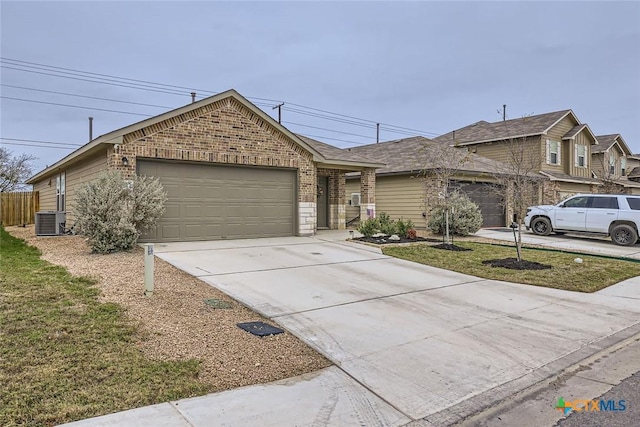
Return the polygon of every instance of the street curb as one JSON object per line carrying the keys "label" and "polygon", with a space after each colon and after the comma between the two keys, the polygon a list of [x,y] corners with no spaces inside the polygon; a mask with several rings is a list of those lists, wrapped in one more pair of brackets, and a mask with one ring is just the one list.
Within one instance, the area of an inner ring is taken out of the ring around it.
{"label": "street curb", "polygon": [[503,413],[516,409],[519,403],[527,401],[531,397],[539,394],[549,387],[554,382],[563,381],[579,372],[584,366],[634,343],[640,343],[640,322],[599,340],[588,344],[576,351],[566,355],[519,378],[491,389],[458,403],[454,406],[448,408],[411,423],[406,426],[449,426],[453,425],[468,426],[479,426]]}

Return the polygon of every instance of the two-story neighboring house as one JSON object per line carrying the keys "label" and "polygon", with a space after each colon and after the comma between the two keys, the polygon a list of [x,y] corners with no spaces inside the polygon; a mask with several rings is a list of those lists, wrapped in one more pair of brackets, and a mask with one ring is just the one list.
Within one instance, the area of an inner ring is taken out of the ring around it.
{"label": "two-story neighboring house", "polygon": [[[481,121],[437,137],[435,141],[458,147],[466,147],[470,152],[508,164],[515,155],[527,156],[540,174],[547,179],[543,181],[540,203],[555,203],[573,194],[581,192],[596,192],[600,182],[591,175],[591,148],[598,145],[598,140],[587,124],[582,124],[572,110],[559,111],[492,123]],[[524,148],[522,153],[513,153],[515,146]]]}
{"label": "two-story neighboring house", "polygon": [[626,143],[620,134],[597,135],[598,145],[592,147],[592,169],[594,177],[600,180],[604,186],[615,186],[614,191],[633,194],[640,194],[640,183],[634,181],[629,179],[630,172],[640,165],[640,159],[634,156]]}

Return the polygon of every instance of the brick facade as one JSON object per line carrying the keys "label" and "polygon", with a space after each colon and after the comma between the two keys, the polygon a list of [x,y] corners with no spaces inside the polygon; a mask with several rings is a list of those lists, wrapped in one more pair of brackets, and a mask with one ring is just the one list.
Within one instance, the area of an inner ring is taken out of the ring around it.
{"label": "brick facade", "polygon": [[[286,168],[298,169],[298,201],[316,203],[316,171],[311,154],[261,118],[232,98],[227,98],[125,135],[121,147],[109,149],[108,156],[108,168],[121,170],[124,174],[134,174],[136,170],[136,158],[165,159],[207,162],[220,164]],[[122,160],[126,156],[129,166],[124,166]]]}
{"label": "brick facade", "polygon": [[318,168],[317,172],[318,176],[324,176],[328,177],[328,197],[327,197],[329,208],[328,227],[331,229],[346,229],[346,176],[344,171],[335,169]]}

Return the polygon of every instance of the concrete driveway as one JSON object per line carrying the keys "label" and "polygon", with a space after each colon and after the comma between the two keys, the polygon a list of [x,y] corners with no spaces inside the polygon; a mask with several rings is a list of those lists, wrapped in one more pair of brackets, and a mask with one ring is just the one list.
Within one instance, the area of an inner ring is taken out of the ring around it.
{"label": "concrete driveway", "polygon": [[322,234],[315,238],[290,238],[165,244],[155,246],[157,256],[213,285],[288,329],[331,360],[366,392],[381,400],[387,419],[398,425],[408,419],[424,419],[424,425],[446,425],[556,373],[596,352],[640,331],[640,291],[638,283],[628,283],[623,294],[583,294],[482,279],[383,256],[378,250],[354,243],[343,242],[347,232]]}

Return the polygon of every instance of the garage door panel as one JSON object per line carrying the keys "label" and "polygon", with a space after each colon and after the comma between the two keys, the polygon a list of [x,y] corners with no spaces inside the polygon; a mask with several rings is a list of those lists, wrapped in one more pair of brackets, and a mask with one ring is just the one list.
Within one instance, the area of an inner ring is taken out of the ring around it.
{"label": "garage door panel", "polygon": [[499,227],[505,225],[505,215],[501,197],[495,193],[495,188],[491,187],[491,184],[462,182],[456,182],[452,185],[458,188],[470,197],[479,207],[483,216],[483,227]]}
{"label": "garage door panel", "polygon": [[289,170],[235,167],[194,163],[176,163],[162,162],[138,159],[139,175],[158,176],[167,193],[168,199],[165,213],[154,230],[146,234],[141,241],[177,241],[289,236],[295,234],[295,171]]}
{"label": "garage door panel", "polygon": [[166,224],[159,227],[159,232],[156,238],[160,240],[173,239],[180,239],[180,224]]}

